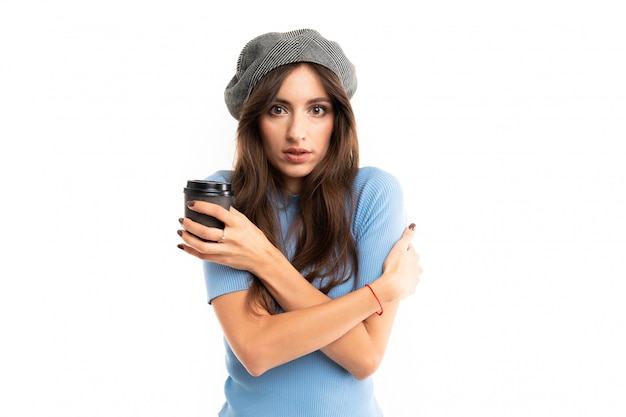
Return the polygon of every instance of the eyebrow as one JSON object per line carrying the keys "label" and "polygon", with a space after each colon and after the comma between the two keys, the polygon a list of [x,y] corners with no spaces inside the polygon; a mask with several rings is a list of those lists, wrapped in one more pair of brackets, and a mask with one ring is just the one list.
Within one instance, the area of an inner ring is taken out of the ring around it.
{"label": "eyebrow", "polygon": [[[308,105],[319,103],[324,103],[331,104],[332,102],[330,98],[323,97],[320,97],[308,100],[307,100],[305,104]],[[288,100],[282,99],[277,97],[274,101],[277,103],[282,104],[291,104]]]}

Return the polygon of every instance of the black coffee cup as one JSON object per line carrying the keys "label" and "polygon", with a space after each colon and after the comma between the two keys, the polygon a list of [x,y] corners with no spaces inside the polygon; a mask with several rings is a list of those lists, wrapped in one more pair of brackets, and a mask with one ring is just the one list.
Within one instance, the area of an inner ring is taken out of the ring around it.
{"label": "black coffee cup", "polygon": [[224,228],[224,224],[216,218],[200,213],[188,208],[187,203],[190,201],[205,201],[219,205],[228,210],[234,204],[234,193],[230,183],[200,180],[189,180],[184,190],[185,216],[198,223],[200,223],[208,227]]}

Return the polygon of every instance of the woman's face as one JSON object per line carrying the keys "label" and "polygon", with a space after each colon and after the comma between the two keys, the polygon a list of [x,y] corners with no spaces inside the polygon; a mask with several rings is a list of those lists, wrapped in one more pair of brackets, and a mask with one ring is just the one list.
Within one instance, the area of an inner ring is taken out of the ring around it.
{"label": "woman's face", "polygon": [[329,146],[334,122],[332,103],[319,78],[309,65],[304,64],[294,69],[285,79],[278,92],[269,112],[261,116],[259,123],[264,149],[270,164],[280,172],[289,192],[295,195],[300,194],[303,178],[310,174],[325,156]]}

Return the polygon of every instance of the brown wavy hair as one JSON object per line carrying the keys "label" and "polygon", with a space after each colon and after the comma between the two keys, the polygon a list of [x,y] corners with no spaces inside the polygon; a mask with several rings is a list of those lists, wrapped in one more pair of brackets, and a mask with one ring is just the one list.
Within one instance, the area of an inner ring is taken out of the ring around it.
{"label": "brown wavy hair", "polygon": [[[272,243],[286,253],[277,212],[287,204],[289,196],[284,187],[280,172],[270,164],[264,150],[259,128],[259,118],[269,111],[285,78],[299,65],[309,65],[316,72],[332,102],[334,115],[334,124],[328,150],[324,158],[304,180],[300,200],[299,217],[289,232],[296,242],[292,264],[310,282],[316,279],[322,279],[321,290],[326,294],[335,286],[347,281],[358,273],[358,264],[356,243],[351,232],[352,205],[351,200],[352,185],[358,170],[359,154],[355,117],[348,97],[338,77],[330,70],[320,65],[308,63],[295,63],[281,66],[265,75],[256,85],[241,111],[237,131],[237,144],[232,182],[236,197],[235,206],[263,231]],[[277,310],[277,304],[260,280],[256,276],[251,276],[252,281],[247,300],[251,306],[261,306],[274,315]]]}

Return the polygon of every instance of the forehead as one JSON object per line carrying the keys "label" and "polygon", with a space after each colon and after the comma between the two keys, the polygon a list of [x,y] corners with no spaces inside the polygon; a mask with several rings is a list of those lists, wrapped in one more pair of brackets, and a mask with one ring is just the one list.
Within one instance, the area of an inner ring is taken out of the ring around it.
{"label": "forehead", "polygon": [[302,96],[302,95],[328,98],[328,95],[320,77],[310,64],[301,64],[292,70],[284,79],[278,91],[278,97],[289,96]]}

